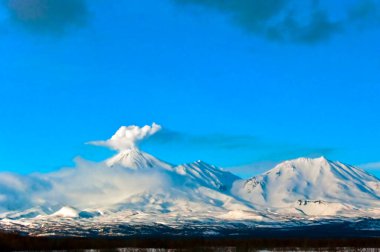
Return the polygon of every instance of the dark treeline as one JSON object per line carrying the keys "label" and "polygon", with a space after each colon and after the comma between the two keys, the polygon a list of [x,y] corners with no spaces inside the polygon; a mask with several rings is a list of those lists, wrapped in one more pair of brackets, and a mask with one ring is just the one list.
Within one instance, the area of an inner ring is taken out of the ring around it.
{"label": "dark treeline", "polygon": [[301,249],[324,248],[340,248],[344,247],[357,248],[380,248],[380,238],[289,238],[265,238],[243,237],[245,238],[217,237],[213,238],[207,237],[161,237],[157,236],[151,237],[137,237],[111,238],[97,237],[91,238],[69,237],[39,237],[25,236],[13,233],[0,233],[0,251],[28,250],[65,250],[96,249],[107,249],[131,247],[136,248],[164,248],[185,249],[201,251],[207,251],[214,247],[235,247],[239,251],[246,251],[254,249],[267,249],[284,248],[288,249],[295,248]]}

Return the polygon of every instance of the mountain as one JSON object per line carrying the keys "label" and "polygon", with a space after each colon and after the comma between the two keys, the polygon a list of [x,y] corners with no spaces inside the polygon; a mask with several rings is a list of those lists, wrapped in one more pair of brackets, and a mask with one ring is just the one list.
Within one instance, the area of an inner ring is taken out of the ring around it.
{"label": "mountain", "polygon": [[380,207],[380,182],[377,178],[358,168],[338,162],[333,162],[323,157],[315,159],[303,158],[282,162],[274,168],[265,173],[237,183],[234,186],[233,191],[234,195],[251,203],[257,209],[262,208],[271,208],[280,213],[300,212],[307,215],[333,215],[345,213],[349,213],[354,214],[355,210],[369,208]]}
{"label": "mountain", "polygon": [[327,220],[335,220],[342,217],[355,218],[380,217],[380,182],[377,178],[358,168],[338,162],[334,162],[322,157],[314,159],[302,158],[283,162],[267,172],[249,179],[242,179],[235,175],[222,169],[199,160],[191,163],[174,165],[161,160],[136,148],[120,151],[114,156],[100,163],[94,163],[79,160],[75,168],[65,168],[54,173],[23,176],[11,174],[0,174],[0,226],[8,230],[21,230],[37,234],[44,232],[69,232],[70,234],[85,233],[89,230],[112,230],[116,228],[118,232],[126,232],[123,228],[127,222],[129,226],[152,225],[161,225],[173,227],[193,225],[198,226],[213,224],[224,228],[232,223],[248,225],[267,225],[272,226],[297,225],[319,218]]}

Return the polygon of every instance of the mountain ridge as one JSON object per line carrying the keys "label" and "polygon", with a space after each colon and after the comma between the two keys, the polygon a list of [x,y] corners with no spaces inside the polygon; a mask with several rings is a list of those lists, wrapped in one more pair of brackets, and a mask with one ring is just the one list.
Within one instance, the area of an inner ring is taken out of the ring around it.
{"label": "mountain ridge", "polygon": [[[196,221],[205,222],[225,222],[236,221],[240,222],[276,224],[303,220],[345,218],[380,218],[380,180],[361,169],[324,158],[300,158],[282,162],[266,172],[248,179],[243,179],[218,167],[199,160],[191,163],[176,165],[165,162],[137,149],[122,150],[114,156],[102,162],[93,164],[86,163],[80,164],[75,168],[61,170],[55,173],[26,178],[0,176],[0,196],[6,204],[15,205],[12,209],[3,209],[0,215],[0,223],[9,226],[22,224],[31,227],[46,225],[60,226],[68,222],[72,225],[104,225],[108,223],[165,223],[169,225]],[[21,199],[29,197],[30,202],[23,207],[21,203],[10,201],[13,195]],[[14,186],[28,180],[28,184],[20,188],[11,188],[9,182],[13,180]],[[28,188],[27,194],[22,194]]]}

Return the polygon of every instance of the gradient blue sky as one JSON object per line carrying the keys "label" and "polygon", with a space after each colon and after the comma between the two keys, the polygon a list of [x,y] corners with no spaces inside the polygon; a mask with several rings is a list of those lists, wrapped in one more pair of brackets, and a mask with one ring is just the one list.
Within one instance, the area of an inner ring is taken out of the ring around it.
{"label": "gradient blue sky", "polygon": [[[380,162],[380,20],[379,1],[362,0],[340,1],[306,1],[300,6],[301,1],[271,0],[265,5],[262,0],[237,0],[232,4],[222,4],[216,0],[136,0],[120,1],[98,0],[56,0],[56,6],[49,0],[5,0],[0,9],[0,170],[23,173],[46,172],[70,165],[74,157],[79,156],[92,160],[102,160],[111,152],[84,143],[92,140],[107,139],[122,125],[159,123],[166,130],[142,144],[142,149],[172,163],[182,163],[200,159],[225,167],[236,167],[236,171],[243,176],[259,172],[269,164],[296,157],[324,155],[329,158],[356,165]],[[379,175],[375,164],[370,171]],[[25,7],[21,1],[30,2]]]}

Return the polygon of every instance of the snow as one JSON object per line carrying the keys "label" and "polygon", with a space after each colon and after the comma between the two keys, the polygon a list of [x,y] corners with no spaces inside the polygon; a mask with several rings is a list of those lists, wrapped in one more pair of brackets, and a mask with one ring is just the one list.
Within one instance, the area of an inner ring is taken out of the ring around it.
{"label": "snow", "polygon": [[59,210],[51,215],[53,217],[71,218],[75,218],[79,217],[79,211],[73,208],[68,206],[64,206]]}
{"label": "snow", "polygon": [[231,211],[229,211],[218,216],[217,217],[223,220],[247,220],[260,221],[264,220],[263,216],[262,216],[251,211],[235,210]]}

